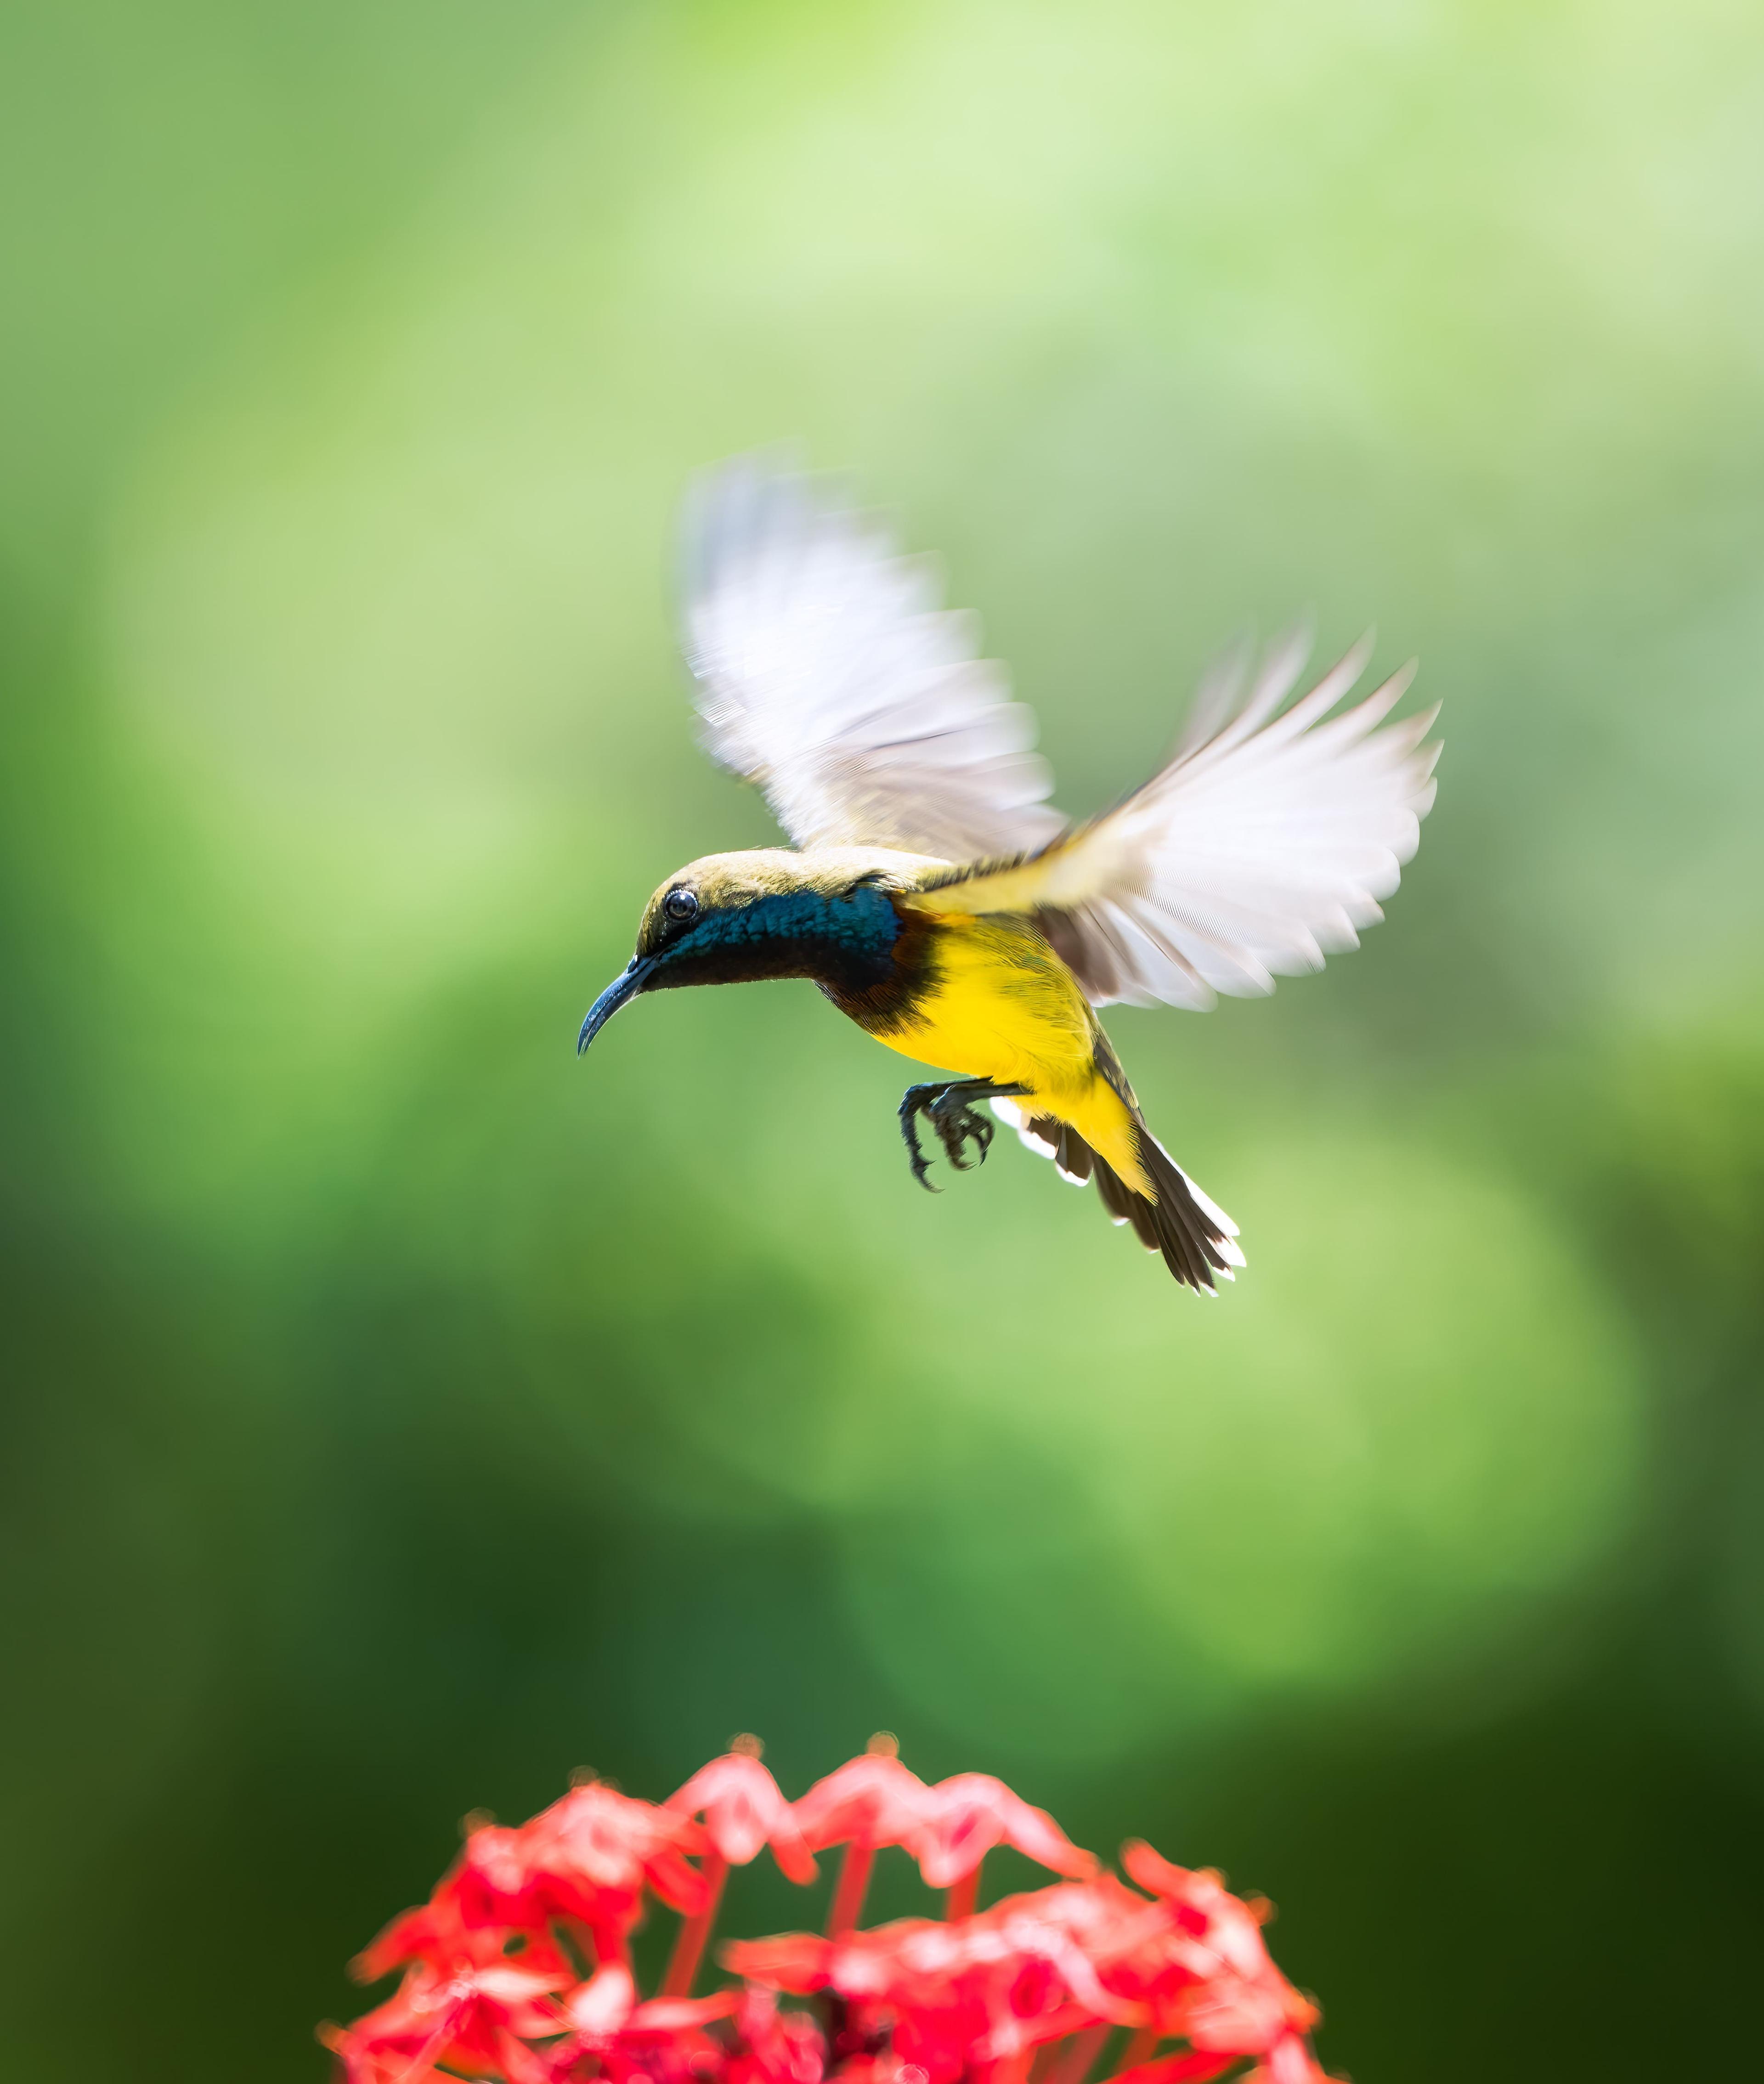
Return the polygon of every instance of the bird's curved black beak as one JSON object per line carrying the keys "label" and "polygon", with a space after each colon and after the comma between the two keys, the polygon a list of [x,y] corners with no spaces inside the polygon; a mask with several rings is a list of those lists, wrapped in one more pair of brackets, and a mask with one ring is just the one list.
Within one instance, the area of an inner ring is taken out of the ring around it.
{"label": "bird's curved black beak", "polygon": [[613,1015],[642,989],[657,965],[656,958],[634,958],[626,970],[597,998],[587,1013],[579,1032],[577,1051],[579,1056],[585,1051],[600,1030]]}

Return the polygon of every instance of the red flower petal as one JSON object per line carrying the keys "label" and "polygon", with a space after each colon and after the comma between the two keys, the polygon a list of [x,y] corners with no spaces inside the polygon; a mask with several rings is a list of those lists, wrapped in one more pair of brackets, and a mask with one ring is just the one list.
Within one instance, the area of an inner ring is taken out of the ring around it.
{"label": "red flower petal", "polygon": [[1202,2084],[1222,2073],[1240,2059],[1239,2055],[1192,2052],[1150,2061],[1117,2073],[1109,2084]]}
{"label": "red flower petal", "polygon": [[571,1993],[563,2008],[566,2018],[575,2031],[588,2036],[607,2036],[619,2031],[630,2018],[636,2006],[635,1984],[630,1972],[621,1962],[605,1965]]}
{"label": "red flower petal", "polygon": [[855,1757],[814,1785],[794,1806],[794,1818],[804,1840],[812,1851],[846,1842],[868,1850],[906,1843],[928,1819],[926,1785],[893,1756],[876,1751]]}
{"label": "red flower petal", "polygon": [[731,1972],[752,1983],[801,1995],[812,1994],[826,1986],[835,1943],[816,1934],[793,1934],[761,1940],[730,1942],[722,1951],[722,1959]]}
{"label": "red flower petal", "polygon": [[668,1801],[668,1810],[689,1817],[702,1815],[709,1841],[730,1865],[748,1865],[764,1846],[770,1845],[779,1867],[791,1880],[804,1886],[816,1879],[817,1870],[796,1817],[770,1773],[757,1756],[744,1751],[731,1751],[702,1767]]}
{"label": "red flower petal", "polygon": [[683,1855],[703,1850],[706,1836],[689,1818],[592,1783],[575,1788],[525,1826],[532,1861],[546,1873],[553,1894],[570,1914],[596,1922],[596,1905],[604,1915],[634,1922],[645,1883],[672,1907],[690,1916],[702,1908],[706,1895],[703,1879]]}
{"label": "red flower petal", "polygon": [[732,1987],[700,1999],[664,1998],[651,1999],[637,2006],[627,2023],[627,2030],[633,2033],[675,2034],[688,2027],[699,2027],[736,2014],[741,2003],[744,1993]]}
{"label": "red flower petal", "polygon": [[1025,1802],[1000,1780],[982,1773],[957,1774],[924,1790],[920,1806],[923,1820],[909,1843],[928,1887],[947,1890],[973,1870],[991,1849],[1003,1842],[1054,1872],[1076,1879],[1088,1879],[1099,1867],[1095,1856],[1075,1846],[1047,1813]]}
{"label": "red flower petal", "polygon": [[1244,2084],[1329,2084],[1329,2081],[1303,2037],[1295,2035],[1284,2039],[1270,2051],[1266,2061],[1249,2074]]}

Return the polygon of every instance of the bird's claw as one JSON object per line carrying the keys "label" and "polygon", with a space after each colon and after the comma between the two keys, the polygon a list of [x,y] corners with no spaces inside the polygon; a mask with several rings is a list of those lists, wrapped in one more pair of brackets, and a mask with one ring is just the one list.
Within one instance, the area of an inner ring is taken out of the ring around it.
{"label": "bird's claw", "polygon": [[[929,1112],[952,1167],[964,1171],[985,1161],[994,1130],[992,1121],[961,1099],[958,1094],[947,1094],[931,1104]],[[970,1142],[976,1146],[976,1156],[971,1163],[965,1154]]]}
{"label": "bird's claw", "polygon": [[941,1192],[928,1179],[928,1163],[922,1148],[915,1116],[926,1104],[926,1093],[937,1090],[933,1087],[914,1086],[904,1096],[898,1112],[902,1134],[909,1151],[910,1169],[914,1180],[922,1188],[934,1193]]}
{"label": "bird's claw", "polygon": [[[914,1179],[929,1192],[940,1192],[928,1179],[928,1165],[920,1142],[917,1117],[922,1113],[935,1129],[945,1154],[954,1170],[966,1171],[984,1162],[996,1130],[994,1121],[970,1103],[977,1096],[1016,1096],[1024,1091],[1020,1086],[996,1086],[984,1080],[970,1080],[946,1085],[928,1084],[910,1087],[900,1104],[899,1118]],[[967,1154],[969,1145],[973,1145],[976,1155],[971,1160]]]}

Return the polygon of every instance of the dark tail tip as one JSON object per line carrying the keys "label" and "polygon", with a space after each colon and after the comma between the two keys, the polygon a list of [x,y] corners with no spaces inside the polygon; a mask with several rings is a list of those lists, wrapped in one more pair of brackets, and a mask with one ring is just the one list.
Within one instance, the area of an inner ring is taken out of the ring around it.
{"label": "dark tail tip", "polygon": [[1148,1248],[1160,1251],[1173,1277],[1201,1294],[1216,1294],[1216,1279],[1232,1280],[1245,1259],[1236,1241],[1238,1226],[1192,1182],[1142,1122],[1135,1130],[1137,1154],[1157,1198],[1151,1203],[1136,1195],[1130,1197],[1143,1216],[1130,1211],[1130,1218]]}

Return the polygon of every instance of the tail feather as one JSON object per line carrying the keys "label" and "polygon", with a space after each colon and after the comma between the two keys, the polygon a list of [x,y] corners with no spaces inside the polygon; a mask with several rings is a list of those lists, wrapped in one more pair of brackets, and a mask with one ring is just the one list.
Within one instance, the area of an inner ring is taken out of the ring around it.
{"label": "tail feather", "polygon": [[1071,1125],[1049,1116],[1028,1116],[1009,1100],[994,1099],[993,1110],[1016,1131],[1026,1146],[1053,1158],[1062,1177],[1079,1185],[1093,1178],[1105,1209],[1117,1226],[1130,1225],[1146,1249],[1160,1253],[1173,1277],[1202,1294],[1216,1294],[1216,1278],[1234,1279],[1234,1269],[1245,1264],[1235,1223],[1188,1178],[1141,1120],[1135,1120],[1136,1156],[1154,1191],[1150,1197],[1134,1190]]}
{"label": "tail feather", "polygon": [[1203,1293],[1216,1293],[1215,1274],[1226,1280],[1235,1280],[1235,1269],[1246,1263],[1236,1242],[1237,1227],[1188,1177],[1142,1122],[1136,1125],[1137,1153],[1157,1195],[1155,1207],[1158,1246],[1173,1275]]}

